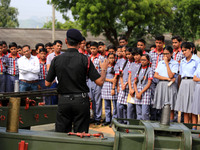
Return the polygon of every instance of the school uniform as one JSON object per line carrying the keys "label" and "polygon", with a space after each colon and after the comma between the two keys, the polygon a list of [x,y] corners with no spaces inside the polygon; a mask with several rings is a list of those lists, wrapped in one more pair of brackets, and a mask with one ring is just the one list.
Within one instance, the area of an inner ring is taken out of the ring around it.
{"label": "school uniform", "polygon": [[79,53],[83,53],[82,54],[87,56],[88,54],[88,53],[85,49],[83,52],[80,48],[78,49]]}
{"label": "school uniform", "polygon": [[[47,88],[45,85],[45,81],[48,71],[47,73],[47,69],[46,60],[43,64],[40,60],[39,62],[40,64],[40,72],[38,76],[39,80],[39,84],[42,90],[44,89],[48,89]],[[45,105],[51,105],[51,98],[49,97],[45,97]]]}
{"label": "school uniform", "polygon": [[194,59],[197,61],[199,61],[200,58],[195,54],[193,54]]}
{"label": "school uniform", "polygon": [[192,113],[193,97],[194,92],[195,88],[195,84],[196,84],[193,80],[194,72],[195,72],[199,62],[200,61],[196,59],[194,55],[193,55],[189,62],[187,62],[186,58],[182,59],[180,65],[180,70],[179,75],[181,75],[181,79],[182,78],[178,93],[177,98],[176,104],[175,106],[175,110],[180,111],[186,113]]}
{"label": "school uniform", "polygon": [[[137,63],[133,62],[133,64],[132,62],[129,68],[129,72],[128,70],[129,74],[131,74],[131,85],[134,90],[133,84],[134,82],[134,78],[135,78],[137,74],[136,74],[139,69],[141,65],[141,63]],[[127,118],[130,119],[136,119],[136,108],[135,104],[129,103],[128,102],[127,111]]]}
{"label": "school uniform", "polygon": [[6,86],[6,92],[14,92],[14,88],[15,80],[19,80],[19,73],[18,64],[17,62],[20,57],[17,53],[17,56],[13,59],[11,54],[12,53],[8,54],[6,59],[6,63],[8,67],[6,72],[7,76],[6,74],[7,81]]}
{"label": "school uniform", "polygon": [[[149,106],[151,103],[151,88],[147,89],[142,95],[142,99],[137,99],[135,94],[135,96],[134,100],[135,100],[136,107],[137,119],[140,120],[149,120],[150,111],[150,107]],[[147,67],[142,67],[140,71],[138,69],[139,73],[137,77],[138,79],[137,88],[138,92],[142,91],[143,88],[147,85],[148,81],[148,80],[152,80],[153,78],[153,72],[151,67],[149,67],[145,66]]]}
{"label": "school uniform", "polygon": [[[196,82],[194,93],[193,98],[192,110],[192,114],[199,115],[200,113],[200,82]],[[195,77],[200,78],[200,64],[198,64],[198,66],[195,72],[194,71],[194,76],[197,76]]]}
{"label": "school uniform", "polygon": [[[111,94],[113,83],[105,81],[102,87],[101,93],[102,95],[102,99],[104,99],[105,107],[105,114],[106,116],[105,121],[107,122],[111,122],[112,117],[113,118],[117,118],[117,90],[115,87],[115,93],[116,94],[112,95]],[[112,74],[112,70],[114,69],[114,66],[112,66],[107,68],[106,77],[108,79],[112,79],[114,78],[114,74]],[[111,118],[111,100],[113,104],[113,115]]]}
{"label": "school uniform", "polygon": [[[153,77],[152,83],[150,89],[151,87],[151,107],[150,111],[152,112],[150,112],[151,116],[151,120],[160,120],[161,114],[160,116],[161,112],[160,110],[155,110],[157,109],[152,108],[154,96],[155,90],[156,87],[158,82],[159,82],[159,80]],[[163,50],[158,54],[157,48],[155,48],[155,49],[149,52],[150,57],[151,67],[154,75],[155,72],[155,68],[156,69],[159,62],[163,60]]]}
{"label": "school uniform", "polygon": [[[175,102],[176,104],[177,92],[177,84],[175,82],[170,86],[168,86],[169,82],[169,81],[158,80],[160,81],[156,87],[154,97],[154,103],[153,107],[157,109],[162,109],[165,103],[166,104],[171,104],[171,110],[174,110]],[[165,63],[164,60],[159,62],[157,67],[155,71],[156,72],[161,76],[169,78],[167,71],[167,68]],[[171,72],[176,74],[178,73],[179,63],[176,61],[172,59],[171,59],[169,63],[169,65]],[[175,74],[174,78],[176,76]]]}
{"label": "school uniform", "polygon": [[[117,100],[117,114],[118,118],[122,118],[126,119],[127,117],[127,99],[129,91],[128,84],[125,89],[126,90],[122,90],[120,79],[119,80],[119,92]],[[122,72],[123,76],[123,83],[126,84],[124,83],[128,82],[128,74],[129,76],[128,72],[131,62],[129,61],[125,64],[123,64],[123,66],[122,65],[118,65],[120,66],[120,71]],[[121,121],[123,120],[119,121],[121,123],[126,123],[126,121]],[[127,66],[123,67],[124,65],[125,65]]]}
{"label": "school uniform", "polygon": [[[95,121],[99,121],[98,122],[101,120],[102,110],[102,106],[101,89],[102,87],[95,84],[95,82],[90,80],[89,78],[88,82],[89,90],[90,88],[89,97],[91,98],[92,102],[92,106],[94,113],[94,117]],[[104,59],[99,53],[95,56],[91,55],[90,58],[99,74],[101,73],[101,69],[100,66],[99,61],[103,62],[104,60]]]}
{"label": "school uniform", "polygon": [[104,56],[102,54],[101,56],[105,58],[103,59],[107,58],[107,57],[109,53],[107,50]]}
{"label": "school uniform", "polygon": [[6,57],[3,53],[2,56],[0,58],[0,92],[5,92],[5,91],[6,85],[5,87],[6,81],[6,66],[5,68],[6,62]]}
{"label": "school uniform", "polygon": [[[179,63],[180,64],[181,60],[185,57],[182,52],[181,48],[180,47],[176,53],[174,48],[173,53],[173,59]],[[178,112],[176,111],[174,111],[174,122],[177,122],[178,118]],[[182,112],[181,115],[181,122],[184,122],[184,117]],[[178,74],[176,77],[175,83],[178,84]],[[178,66],[180,67],[180,65]]]}
{"label": "school uniform", "polygon": [[121,59],[118,58],[114,68],[115,72],[115,75],[119,75],[120,71],[122,71],[122,68],[124,64],[126,61],[126,59],[124,58],[119,58]]}
{"label": "school uniform", "polygon": [[[163,60],[163,50],[158,54],[157,48],[155,48],[152,52],[151,50],[149,54],[150,56],[151,67],[154,74],[156,68],[157,68],[158,63]],[[152,98],[153,99],[156,86],[159,80],[153,77],[152,83],[151,86],[151,92],[152,90],[151,94]]]}
{"label": "school uniform", "polygon": [[183,58],[185,57],[182,52],[181,48],[180,47],[176,53],[175,48],[173,51],[173,59],[178,62],[180,63]]}

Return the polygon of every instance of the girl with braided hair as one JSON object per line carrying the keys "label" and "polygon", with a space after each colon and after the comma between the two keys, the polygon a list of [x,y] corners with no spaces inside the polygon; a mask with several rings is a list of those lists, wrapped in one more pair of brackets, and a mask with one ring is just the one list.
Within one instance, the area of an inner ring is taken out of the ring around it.
{"label": "girl with braided hair", "polygon": [[153,77],[153,73],[152,69],[150,65],[150,58],[148,54],[143,54],[141,58],[141,65],[137,73],[137,75],[135,78],[134,82],[135,98],[134,98],[136,106],[137,119],[140,120],[149,120],[150,105],[151,97],[151,91],[150,86],[152,82]]}

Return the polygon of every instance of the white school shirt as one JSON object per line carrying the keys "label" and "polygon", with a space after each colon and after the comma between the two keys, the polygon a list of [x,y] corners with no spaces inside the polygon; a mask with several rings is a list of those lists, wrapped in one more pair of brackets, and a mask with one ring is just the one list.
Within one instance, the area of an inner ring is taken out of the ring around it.
{"label": "white school shirt", "polygon": [[40,72],[40,67],[39,58],[38,60],[37,56],[32,56],[31,54],[31,57],[29,59],[24,56],[20,57],[17,62],[18,62],[19,74],[19,80],[23,80],[30,81],[38,80],[39,79],[38,76]]}
{"label": "white school shirt", "polygon": [[[167,67],[164,60],[163,60],[159,62],[157,67],[155,71],[156,72],[161,76],[169,78],[167,70]],[[169,67],[172,73],[173,73],[177,74],[178,72],[179,67],[179,63],[176,61],[172,59],[171,59],[169,63]]]}
{"label": "white school shirt", "polygon": [[192,57],[188,63],[186,59],[187,58],[183,58],[181,61],[180,66],[180,70],[179,74],[181,75],[181,78],[186,77],[192,77],[194,76],[194,72],[195,72],[199,62],[200,62],[200,59],[198,58],[194,55],[192,55]]}

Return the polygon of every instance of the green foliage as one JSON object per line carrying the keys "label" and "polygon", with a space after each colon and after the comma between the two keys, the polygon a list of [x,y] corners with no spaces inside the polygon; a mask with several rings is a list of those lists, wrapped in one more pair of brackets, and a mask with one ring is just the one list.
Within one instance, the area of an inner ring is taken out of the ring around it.
{"label": "green foliage", "polygon": [[[74,21],[70,21],[68,20],[64,23],[58,22],[60,21],[55,20],[55,28],[58,29],[63,29],[67,30],[71,28],[75,28],[80,30],[81,29],[79,23],[76,21],[72,22]],[[48,29],[52,29],[52,21],[50,21],[46,22],[43,26],[43,28]]]}
{"label": "green foliage", "polygon": [[192,39],[193,41],[200,36],[200,1],[198,0],[174,0],[174,16],[173,20],[169,20],[169,23],[171,27],[170,30],[173,34],[178,34],[182,36],[185,40],[190,40]]}
{"label": "green foliage", "polygon": [[19,25],[17,17],[18,13],[18,10],[17,9],[13,7],[9,7],[10,4],[10,0],[0,0],[0,27],[18,27]]}
{"label": "green foliage", "polygon": [[118,38],[120,34],[125,34],[127,38],[131,39],[132,43],[136,39],[140,38],[146,34],[150,34],[154,36],[158,34],[162,34],[167,31],[170,31],[174,34],[180,35],[186,39],[190,38],[194,39],[199,36],[200,32],[199,22],[200,22],[200,0],[135,0],[73,0],[50,0],[55,5],[56,9],[60,11],[65,17],[67,12],[71,9],[74,19],[79,21],[82,30],[85,34],[88,30],[89,31],[96,36],[103,33],[112,44],[118,45]]}

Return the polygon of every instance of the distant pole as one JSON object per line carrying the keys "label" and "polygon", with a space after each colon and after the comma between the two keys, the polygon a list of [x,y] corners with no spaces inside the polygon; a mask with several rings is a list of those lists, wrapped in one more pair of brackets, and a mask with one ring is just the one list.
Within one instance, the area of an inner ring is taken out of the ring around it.
{"label": "distant pole", "polygon": [[55,9],[53,4],[52,6],[52,44],[54,42],[55,38]]}

